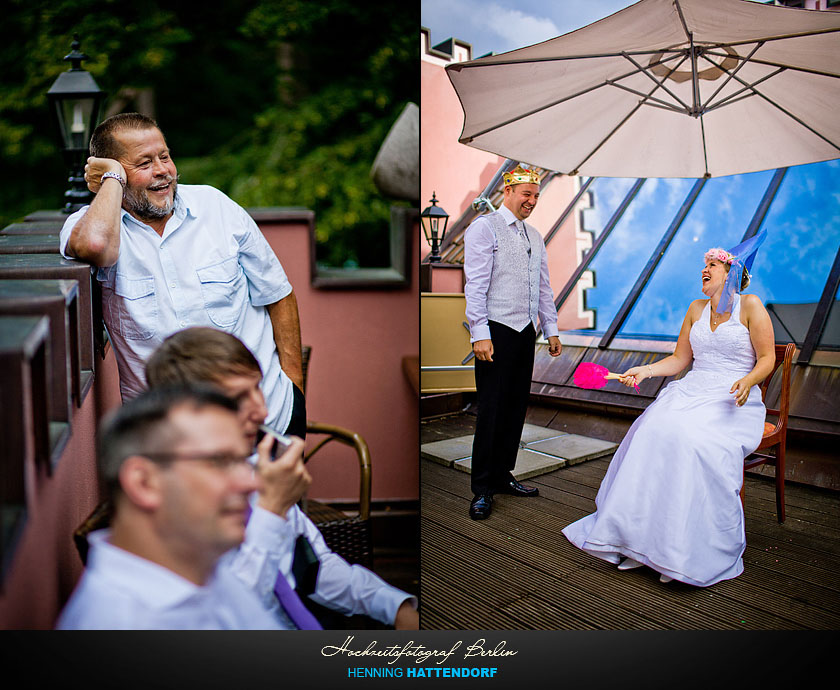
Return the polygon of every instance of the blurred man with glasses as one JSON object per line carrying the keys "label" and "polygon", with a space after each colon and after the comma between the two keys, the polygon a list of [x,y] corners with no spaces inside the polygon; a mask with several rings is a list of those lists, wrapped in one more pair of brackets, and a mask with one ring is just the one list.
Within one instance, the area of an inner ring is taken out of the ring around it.
{"label": "blurred man with glasses", "polygon": [[[253,448],[241,427],[236,403],[213,389],[179,387],[151,390],[123,406],[107,419],[100,430],[99,468],[114,505],[110,528],[90,534],[87,568],[56,626],[65,629],[277,629],[283,625],[266,611],[254,589],[273,587],[278,565],[266,560],[250,588],[231,570],[231,559],[249,557],[235,550],[243,541],[251,510],[248,499],[253,491],[259,491],[258,505],[270,512],[288,510],[310,481],[300,459],[304,442],[295,438],[286,452],[273,463],[269,458],[271,437],[259,444],[256,471],[248,462]],[[272,474],[283,475],[283,482],[272,481]]]}
{"label": "blurred man with glasses", "polygon": [[[397,629],[419,629],[416,598],[386,582],[372,571],[358,564],[351,564],[329,548],[317,527],[295,503],[309,486],[300,486],[295,477],[305,467],[299,457],[297,465],[282,462],[280,467],[263,468],[263,472],[271,471],[271,483],[301,489],[290,503],[287,497],[291,492],[276,490],[284,499],[270,502],[260,495],[266,511],[255,511],[254,516],[262,524],[259,541],[252,536],[250,523],[247,538],[235,560],[234,570],[243,582],[255,582],[255,572],[262,572],[265,560],[272,559],[277,565],[277,571],[307,604],[311,601],[327,610],[318,612],[325,627],[344,627],[344,616],[363,615]],[[146,366],[146,379],[151,389],[176,382],[185,385],[212,385],[237,403],[241,429],[252,446],[257,442],[260,427],[266,420],[268,412],[261,387],[262,374],[259,362],[241,340],[221,330],[204,327],[191,327],[167,337],[148,360]],[[257,587],[265,607],[282,621],[288,618],[282,602],[270,589]],[[306,541],[311,561],[307,569],[309,583],[299,581],[294,572],[301,572],[301,562],[294,552],[302,537]],[[283,473],[283,464],[292,476],[287,482]]]}

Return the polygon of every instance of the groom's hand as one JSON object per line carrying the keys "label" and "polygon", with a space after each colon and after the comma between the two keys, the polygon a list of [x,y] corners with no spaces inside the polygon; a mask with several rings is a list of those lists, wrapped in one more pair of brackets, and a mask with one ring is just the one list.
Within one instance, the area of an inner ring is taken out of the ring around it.
{"label": "groom's hand", "polygon": [[492,340],[488,339],[475,341],[473,344],[473,351],[477,360],[492,362],[493,349]]}

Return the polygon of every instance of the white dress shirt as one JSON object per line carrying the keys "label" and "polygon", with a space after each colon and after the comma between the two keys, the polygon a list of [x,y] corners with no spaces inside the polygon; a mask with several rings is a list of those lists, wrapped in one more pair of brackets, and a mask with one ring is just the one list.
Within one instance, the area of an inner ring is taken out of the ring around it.
{"label": "white dress shirt", "polygon": [[[221,192],[209,186],[179,185],[174,210],[161,237],[149,226],[122,210],[118,263],[94,271],[102,289],[103,316],[117,359],[123,400],[131,399],[145,389],[145,361],[166,337],[189,326],[211,326],[231,333],[244,342],[260,363],[264,376],[261,384],[269,411],[268,422],[273,428],[286,429],[291,418],[293,395],[292,383],[280,367],[271,322],[265,306],[277,302],[293,291],[280,262],[257,226],[244,209]],[[67,218],[60,235],[60,253],[69,258],[66,248],[72,229],[89,207],[84,207]]]}
{"label": "white dress shirt", "polygon": [[[254,507],[246,529],[246,541],[232,557],[232,570],[246,585],[259,593],[264,606],[286,627],[292,627],[273,593],[274,578],[279,571],[283,572],[291,587],[295,588],[295,580],[291,571],[296,537],[302,534],[308,539],[320,563],[315,592],[310,597],[313,601],[345,615],[363,614],[388,625],[393,625],[399,605],[408,600],[416,608],[417,600],[409,594],[390,585],[373,572],[358,564],[352,565],[329,549],[317,527],[297,506],[293,506],[284,518],[258,507]],[[270,584],[265,578],[268,572],[273,573]]]}
{"label": "white dress shirt", "polygon": [[[220,559],[215,571],[205,585],[198,586],[167,569],[109,543],[110,530],[99,530],[88,535],[90,548],[86,570],[57,623],[57,629],[215,630],[222,629],[281,629],[285,627],[263,607],[258,597],[231,572],[228,555]],[[266,572],[261,579],[268,580],[272,575]]]}
{"label": "white dress shirt", "polygon": [[[487,296],[491,278],[495,253],[498,249],[497,239],[487,216],[480,216],[468,228],[465,234],[465,254],[464,267],[465,281],[466,315],[471,335],[471,342],[491,339],[490,331],[488,323]],[[547,262],[547,256],[544,241],[529,243],[539,245],[529,250],[541,252],[538,299],[531,311],[531,319],[536,331],[538,318],[545,337],[558,335],[557,320],[557,312],[554,302]],[[522,236],[523,231],[516,225],[517,219],[511,210],[502,204],[498,211],[512,231]],[[522,242],[527,242],[527,235],[524,235]]]}

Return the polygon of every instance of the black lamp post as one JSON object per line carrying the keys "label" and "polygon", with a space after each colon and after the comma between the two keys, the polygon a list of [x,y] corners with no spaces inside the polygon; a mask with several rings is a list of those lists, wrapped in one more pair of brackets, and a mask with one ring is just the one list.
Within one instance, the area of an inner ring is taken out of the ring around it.
{"label": "black lamp post", "polygon": [[79,50],[80,46],[78,35],[75,33],[70,53],[62,59],[71,63],[71,69],[60,74],[47,93],[48,98],[57,118],[65,163],[70,172],[69,177],[70,188],[65,193],[66,203],[63,212],[71,213],[90,201],[92,195],[87,188],[84,178],[84,168],[87,157],[90,138],[93,130],[98,123],[101,105],[105,95],[88,72],[81,68],[81,62],[89,57]]}
{"label": "black lamp post", "polygon": [[431,247],[431,253],[428,258],[428,262],[439,262],[441,259],[439,252],[440,245],[443,241],[445,234],[449,216],[441,207],[437,206],[438,202],[433,191],[433,196],[429,203],[433,204],[421,212],[421,221],[426,239]]}

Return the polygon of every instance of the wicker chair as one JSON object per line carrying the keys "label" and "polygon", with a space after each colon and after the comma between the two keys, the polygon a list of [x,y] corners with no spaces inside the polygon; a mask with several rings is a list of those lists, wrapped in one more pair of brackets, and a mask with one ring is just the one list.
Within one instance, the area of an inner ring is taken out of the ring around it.
{"label": "wicker chair", "polygon": [[112,506],[110,500],[106,499],[98,504],[87,518],[77,527],[72,536],[75,545],[83,565],[86,565],[87,557],[89,548],[87,538],[88,534],[99,529],[103,529],[109,526],[111,520]]}
{"label": "wicker chair", "polygon": [[[372,563],[372,543],[370,517],[371,493],[371,466],[370,453],[366,442],[359,434],[343,427],[312,421],[307,421],[307,436],[316,435],[325,436],[305,454],[304,461],[308,462],[319,450],[332,441],[348,446],[354,450],[359,466],[359,515],[349,517],[343,512],[329,505],[307,498],[302,501],[302,509],[318,528],[330,548],[349,562],[371,567]],[[311,346],[304,346],[302,355],[304,390],[306,385],[311,350]]]}
{"label": "wicker chair", "polygon": [[360,475],[360,494],[358,515],[349,517],[343,512],[326,504],[310,499],[303,499],[302,504],[303,510],[321,532],[328,546],[350,563],[357,563],[368,567],[372,566],[372,547],[370,517],[371,489],[371,469],[370,456],[367,444],[358,433],[336,426],[311,421],[307,422],[307,435],[326,435],[304,456],[307,461],[319,450],[329,442],[334,441],[354,448],[358,460]]}

